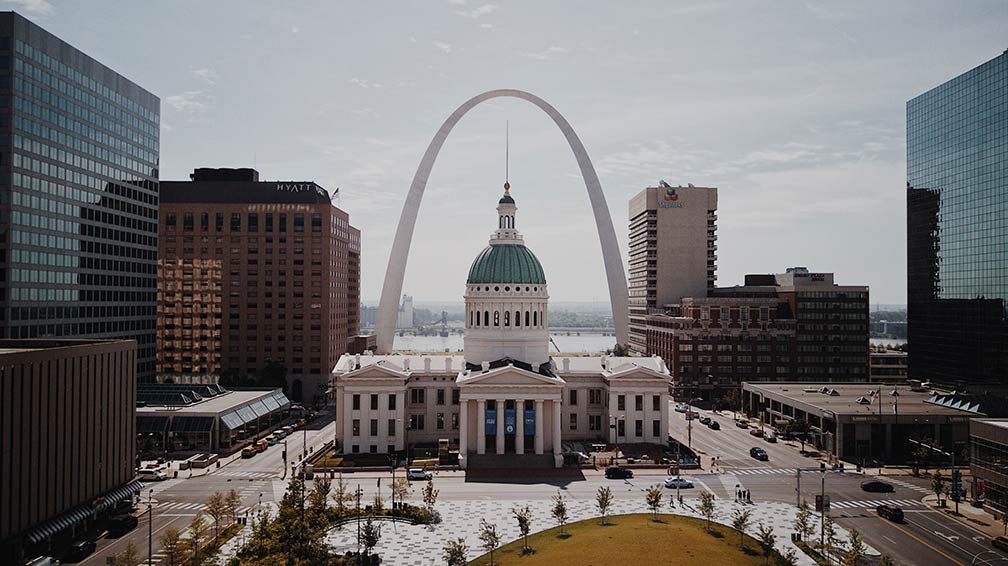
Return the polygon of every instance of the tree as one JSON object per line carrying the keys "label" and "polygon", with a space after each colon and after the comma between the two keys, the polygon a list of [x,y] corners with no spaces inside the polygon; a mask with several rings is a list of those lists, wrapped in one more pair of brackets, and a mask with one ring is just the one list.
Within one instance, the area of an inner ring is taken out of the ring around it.
{"label": "tree", "polygon": [[314,478],[313,487],[307,498],[308,526],[313,529],[320,530],[324,532],[328,530],[330,523],[330,517],[328,504],[331,488],[331,481],[327,478],[321,476]]}
{"label": "tree", "polygon": [[812,515],[811,509],[807,501],[803,499],[799,505],[799,509],[794,522],[794,529],[801,537],[804,542],[814,531]]}
{"label": "tree", "polygon": [[224,494],[218,490],[210,496],[206,503],[206,513],[213,519],[214,525],[214,539],[217,540],[219,535],[219,523],[221,518],[225,517],[228,513]]}
{"label": "tree", "polygon": [[174,566],[175,561],[178,556],[180,544],[180,531],[176,528],[168,526],[159,538],[159,543],[166,555],[168,562],[168,566]]}
{"label": "tree", "polygon": [[479,536],[484,551],[490,553],[490,566],[494,566],[494,552],[501,542],[501,536],[497,529],[496,525],[492,523],[488,523],[485,519],[481,519]]}
{"label": "tree", "polygon": [[617,343],[616,343],[611,351],[613,356],[618,357],[624,357],[628,355],[629,351],[629,346]]}
{"label": "tree", "polygon": [[883,554],[880,559],[879,566],[896,566],[893,560],[889,555]]}
{"label": "tree", "polygon": [[774,566],[798,566],[798,559],[794,549],[790,548],[782,553],[779,552],[775,555]]}
{"label": "tree", "polygon": [[928,461],[931,455],[931,450],[927,447],[934,444],[930,438],[923,438],[911,454],[913,475],[918,476],[922,467],[926,473],[928,467]]}
{"label": "tree", "polygon": [[137,548],[132,541],[128,541],[125,549],[120,553],[115,556],[114,563],[115,566],[136,566],[139,560]]}
{"label": "tree", "polygon": [[380,492],[376,492],[372,505],[372,514],[380,514],[384,509],[384,501],[381,496]]}
{"label": "tree", "polygon": [[412,492],[412,486],[409,480],[403,477],[397,479],[390,484],[390,489],[393,501],[397,502],[401,505]]}
{"label": "tree", "polygon": [[803,419],[797,419],[790,422],[790,433],[799,437],[801,444],[801,453],[805,454],[805,448],[806,438],[811,429],[809,423]]}
{"label": "tree", "polygon": [[661,506],[663,497],[662,485],[654,485],[646,491],[645,496],[647,506],[652,510],[653,520],[657,520],[658,511]]}
{"label": "tree", "polygon": [[732,520],[732,527],[739,532],[740,549],[745,548],[744,539],[744,534],[750,525],[751,515],[751,511],[747,509],[745,510],[740,508],[734,512]]}
{"label": "tree", "polygon": [[193,554],[193,562],[199,562],[199,549],[208,527],[203,511],[199,511],[190,522],[188,528],[190,533],[189,544]]}
{"label": "tree", "polygon": [[761,522],[757,529],[757,539],[765,557],[765,564],[769,564],[769,557],[772,552],[776,542],[776,538],[772,527],[765,527]]}
{"label": "tree", "polygon": [[369,557],[372,550],[378,545],[381,535],[381,525],[375,523],[370,514],[361,529],[361,543],[364,548],[365,557]]}
{"label": "tree", "polygon": [[858,531],[852,528],[849,532],[848,543],[848,549],[843,561],[843,566],[858,566],[865,553],[865,548],[862,537]]}
{"label": "tree", "polygon": [[456,538],[448,541],[443,548],[443,557],[447,566],[465,566],[467,562],[468,547],[463,538]]}
{"label": "tree", "polygon": [[553,504],[551,511],[552,516],[556,521],[560,529],[560,534],[564,535],[564,527],[568,519],[568,511],[565,499],[559,490],[552,500]]}
{"label": "tree", "polygon": [[606,523],[606,516],[613,502],[613,495],[611,489],[605,485],[598,488],[596,496],[596,505],[601,515],[601,523],[604,527]]}
{"label": "tree", "polygon": [[342,472],[340,474],[332,494],[335,505],[338,518],[343,518],[353,499],[353,495],[350,491],[348,485],[342,477]]}
{"label": "tree", "polygon": [[724,406],[727,410],[738,411],[741,409],[741,396],[738,389],[733,388],[723,397],[722,402]]}
{"label": "tree", "polygon": [[439,490],[434,488],[433,480],[429,479],[422,492],[422,496],[424,504],[429,511],[433,511],[439,494]]}
{"label": "tree", "polygon": [[518,524],[521,535],[523,539],[523,553],[527,553],[531,551],[528,545],[528,536],[530,532],[532,515],[529,507],[527,505],[523,508],[513,508],[512,512]]}
{"label": "tree", "polygon": [[828,561],[833,559],[831,558],[833,549],[839,542],[833,521],[827,514],[823,519],[823,530],[825,541],[827,557]]}
{"label": "tree", "polygon": [[705,491],[706,492],[701,493],[699,499],[698,510],[702,516],[706,519],[706,529],[709,533],[711,530],[711,523],[716,514],[713,494]]}
{"label": "tree", "polygon": [[235,489],[230,489],[225,498],[225,504],[227,511],[231,516],[232,523],[236,522],[237,518],[237,511],[241,508],[242,502],[241,497]]}
{"label": "tree", "polygon": [[941,505],[941,495],[944,490],[942,473],[937,469],[932,475],[931,479],[930,488],[933,493],[935,493],[938,500],[939,505]]}

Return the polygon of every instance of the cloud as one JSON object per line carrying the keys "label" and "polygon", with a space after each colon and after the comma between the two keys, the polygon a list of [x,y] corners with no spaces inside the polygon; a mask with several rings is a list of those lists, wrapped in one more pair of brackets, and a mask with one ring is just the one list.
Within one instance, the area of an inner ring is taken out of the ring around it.
{"label": "cloud", "polygon": [[471,10],[456,11],[456,14],[471,19],[477,19],[489,14],[497,10],[499,6],[492,4],[485,4]]}
{"label": "cloud", "polygon": [[213,106],[214,100],[213,96],[203,91],[187,91],[182,93],[174,95],[166,96],[163,100],[167,105],[177,112],[184,114],[195,115],[204,113]]}
{"label": "cloud", "polygon": [[291,32],[294,33],[299,33],[300,29],[297,25],[292,25],[291,28]]}
{"label": "cloud", "polygon": [[451,53],[452,51],[452,45],[447,43],[435,42],[435,46],[440,49],[446,53]]}
{"label": "cloud", "polygon": [[200,68],[198,69],[194,69],[190,72],[193,76],[211,85],[215,84],[218,78],[217,72],[210,68]]}
{"label": "cloud", "polygon": [[363,79],[355,77],[348,80],[350,83],[363,88],[381,88],[383,85],[380,83],[373,82],[367,79]]}
{"label": "cloud", "polygon": [[487,23],[483,23],[479,25],[480,28],[485,29],[494,29],[494,26],[491,24]]}
{"label": "cloud", "polygon": [[453,5],[457,5],[461,6],[466,4],[466,0],[448,0],[448,3]]}
{"label": "cloud", "polygon": [[21,10],[27,13],[37,15],[51,15],[54,11],[53,5],[47,0],[6,0],[8,1],[5,3],[14,4],[22,9]]}
{"label": "cloud", "polygon": [[553,45],[555,46],[549,46],[546,50],[536,53],[526,53],[525,56],[536,60],[546,60],[556,55],[568,53],[570,50],[564,47]]}

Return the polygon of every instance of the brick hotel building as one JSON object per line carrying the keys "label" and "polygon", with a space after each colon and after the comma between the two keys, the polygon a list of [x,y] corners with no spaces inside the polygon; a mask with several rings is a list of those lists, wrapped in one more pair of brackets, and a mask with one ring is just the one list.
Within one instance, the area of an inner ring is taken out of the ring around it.
{"label": "brick hotel building", "polygon": [[313,182],[260,181],[258,172],[251,169],[195,169],[190,181],[162,181],[161,194],[157,338],[159,374],[256,375],[271,362],[278,362],[286,369],[289,395],[295,402],[316,403],[324,401],[329,373],[359,330],[360,270],[360,232],[349,223],[349,215],[332,204],[328,191]]}

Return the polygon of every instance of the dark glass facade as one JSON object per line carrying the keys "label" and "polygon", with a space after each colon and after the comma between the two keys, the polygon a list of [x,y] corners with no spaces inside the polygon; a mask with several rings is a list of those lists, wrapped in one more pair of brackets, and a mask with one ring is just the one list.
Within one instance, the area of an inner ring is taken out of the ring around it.
{"label": "dark glass facade", "polygon": [[1008,295],[1008,56],[1007,52],[907,102],[907,191],[909,376],[979,390],[1008,390],[1008,325],[1005,320]]}

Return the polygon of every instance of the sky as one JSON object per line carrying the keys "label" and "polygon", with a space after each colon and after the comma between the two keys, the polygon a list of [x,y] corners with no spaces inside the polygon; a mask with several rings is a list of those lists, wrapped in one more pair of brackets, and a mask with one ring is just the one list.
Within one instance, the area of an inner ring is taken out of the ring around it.
{"label": "sky", "polygon": [[[22,0],[1,2],[161,97],[161,179],[184,180],[195,167],[256,167],[264,180],[313,180],[339,195],[338,203],[362,234],[362,300],[377,301],[403,201],[423,152],[444,119],[465,100],[488,89],[519,88],[543,97],[564,115],[581,138],[598,172],[625,261],[628,198],[659,181],[718,187],[718,284],[740,284],[745,273],[781,272],[790,265],[835,272],[838,284],[869,284],[872,303],[905,304],[905,101],[1002,53],[1008,46],[1008,1],[807,2],[795,1],[522,2],[450,0],[408,2],[104,1]],[[510,128],[510,181],[518,209],[516,225],[544,266],[552,300],[607,301],[608,293],[595,224],[578,167],[561,133],[543,112],[521,99],[495,99],[472,109],[449,135],[430,176],[413,239],[403,292],[425,301],[461,301],[467,270],[497,224],[495,208],[504,181],[505,123]]]}

